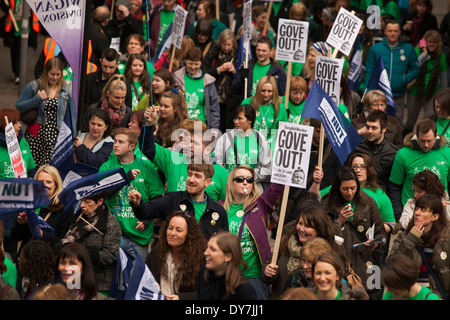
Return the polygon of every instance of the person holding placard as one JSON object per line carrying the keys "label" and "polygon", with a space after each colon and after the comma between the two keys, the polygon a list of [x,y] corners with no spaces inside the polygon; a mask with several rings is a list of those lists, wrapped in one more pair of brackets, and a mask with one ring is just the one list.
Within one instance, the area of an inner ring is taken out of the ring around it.
{"label": "person holding placard", "polygon": [[256,299],[268,299],[269,295],[269,287],[261,280],[262,264],[271,256],[271,250],[267,233],[267,228],[270,216],[280,202],[283,195],[284,185],[273,183],[262,194],[255,182],[255,174],[254,169],[246,165],[240,165],[231,171],[228,177],[226,188],[227,188],[226,199],[220,201],[228,214],[229,228],[230,233],[237,235],[240,241],[244,254],[244,259],[249,266],[244,275],[256,290]]}
{"label": "person holding placard", "polygon": [[36,171],[36,165],[33,158],[27,141],[23,138],[23,134],[21,128],[22,125],[20,121],[20,112],[16,109],[4,108],[6,109],[0,109],[0,163],[2,164],[0,167],[0,178],[15,178],[15,176],[7,146],[7,142],[5,134],[5,128],[7,125],[6,120],[11,123],[13,123],[14,130],[17,138],[25,169],[29,177],[33,176]]}
{"label": "person holding placard", "polygon": [[[177,6],[177,0],[163,0],[161,5],[154,8],[151,14],[149,21],[151,22],[149,34],[150,42],[150,53],[151,57],[154,57],[155,53],[169,26],[174,20],[175,10]],[[183,32],[186,36],[190,24],[188,15],[186,15],[185,24],[185,28]]]}
{"label": "person holding placard", "polygon": [[276,80],[273,76],[268,75],[262,77],[257,84],[255,95],[242,101],[241,105],[249,104],[256,110],[256,117],[254,125],[254,129],[262,133],[266,138],[273,152],[274,144],[272,147],[272,142],[275,142],[275,136],[272,136],[272,130],[278,128],[278,123],[281,121],[287,121],[287,113],[284,104],[280,102],[279,93]]}
{"label": "person holding placard", "polygon": [[248,62],[248,68],[241,67],[239,74],[241,78],[235,77],[232,84],[233,92],[237,94],[243,94],[245,86],[245,78],[247,78],[247,92],[248,96],[246,98],[255,94],[257,85],[259,81],[263,76],[267,76],[269,75],[275,78],[276,85],[280,96],[284,96],[286,91],[286,73],[280,63],[272,58],[271,57],[271,51],[273,47],[272,40],[266,36],[261,36],[258,40],[256,47],[256,57],[252,59]]}

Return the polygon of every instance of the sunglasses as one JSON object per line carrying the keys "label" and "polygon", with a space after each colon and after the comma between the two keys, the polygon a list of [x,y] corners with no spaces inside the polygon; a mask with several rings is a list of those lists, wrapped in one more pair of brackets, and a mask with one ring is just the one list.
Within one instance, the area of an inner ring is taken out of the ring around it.
{"label": "sunglasses", "polygon": [[254,182],[254,178],[252,177],[246,177],[238,176],[234,178],[233,181],[236,181],[238,183],[243,183],[245,179],[247,182],[248,183],[252,183]]}

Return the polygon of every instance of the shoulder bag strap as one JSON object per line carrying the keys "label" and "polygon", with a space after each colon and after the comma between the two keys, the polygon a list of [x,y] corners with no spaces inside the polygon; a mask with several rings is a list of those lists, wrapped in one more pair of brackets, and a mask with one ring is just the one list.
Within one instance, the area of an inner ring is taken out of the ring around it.
{"label": "shoulder bag strap", "polygon": [[432,276],[433,280],[434,280],[438,290],[440,293],[443,300],[448,300],[445,292],[435,273],[433,271],[424,252],[422,247],[416,247],[417,250],[421,256],[423,262],[430,275]]}

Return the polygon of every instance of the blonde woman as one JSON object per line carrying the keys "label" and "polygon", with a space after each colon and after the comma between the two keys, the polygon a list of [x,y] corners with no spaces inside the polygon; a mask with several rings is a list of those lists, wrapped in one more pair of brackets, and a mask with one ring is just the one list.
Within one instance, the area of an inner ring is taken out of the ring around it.
{"label": "blonde woman", "polygon": [[[36,173],[34,179],[42,182],[47,189],[51,203],[45,207],[40,208],[35,211],[51,227],[52,227],[56,234],[46,231],[40,230],[40,232],[42,239],[53,247],[64,237],[69,228],[73,214],[73,208],[65,208],[64,206],[59,200],[58,196],[63,189],[63,182],[58,171],[55,167],[48,165],[44,165],[39,168]],[[28,222],[27,216],[25,212],[21,212],[18,216],[15,224],[11,232],[11,238],[15,241],[22,241],[21,248],[32,238],[32,234]]]}
{"label": "blonde woman", "polygon": [[[55,57],[48,60],[44,67],[43,75],[37,80],[31,81],[22,92],[16,103],[16,107],[22,114],[22,120],[28,127],[24,136],[29,145],[37,167],[50,163],[60,126],[63,121],[67,108],[70,109],[72,120],[72,130],[74,133],[76,128],[75,121],[76,121],[75,112],[76,107],[72,97],[72,88],[66,84],[62,76],[64,68],[64,64],[60,59]],[[36,110],[36,118],[25,120],[24,113],[32,110]]]}
{"label": "blonde woman", "polygon": [[269,218],[274,210],[280,203],[284,188],[283,185],[272,183],[262,194],[255,182],[255,174],[254,169],[246,165],[240,165],[231,171],[228,177],[226,187],[226,199],[219,202],[224,206],[228,216],[229,228],[230,233],[237,235],[240,241],[244,254],[244,259],[248,265],[248,269],[244,273],[244,275],[257,291],[256,296],[257,299],[268,299],[269,293],[269,287],[261,280],[262,265],[271,255],[271,249],[267,234],[267,227],[269,224]]}
{"label": "blonde woman", "polygon": [[241,105],[249,104],[256,110],[256,117],[254,125],[254,129],[259,131],[266,137],[269,144],[272,148],[271,142],[275,142],[275,136],[270,135],[273,129],[278,129],[278,123],[281,121],[287,121],[287,113],[285,106],[282,102],[278,92],[278,88],[274,77],[270,75],[262,77],[258,82],[256,89],[255,95],[242,101]]}
{"label": "blonde woman", "polygon": [[109,79],[102,92],[101,101],[88,107],[87,112],[87,119],[90,119],[92,111],[96,108],[106,109],[110,115],[112,123],[112,129],[114,130],[119,127],[127,127],[131,116],[132,111],[131,106],[127,106],[125,103],[125,99],[127,92],[127,85],[124,75],[116,74]]}

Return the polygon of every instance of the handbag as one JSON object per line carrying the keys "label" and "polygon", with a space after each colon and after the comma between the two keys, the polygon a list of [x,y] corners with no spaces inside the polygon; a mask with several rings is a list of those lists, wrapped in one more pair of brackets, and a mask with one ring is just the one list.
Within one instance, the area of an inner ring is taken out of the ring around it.
{"label": "handbag", "polygon": [[369,297],[364,287],[361,279],[359,275],[356,274],[352,268],[351,269],[350,263],[347,262],[346,274],[347,282],[353,287],[360,287],[364,290],[365,296],[365,300],[369,300]]}

